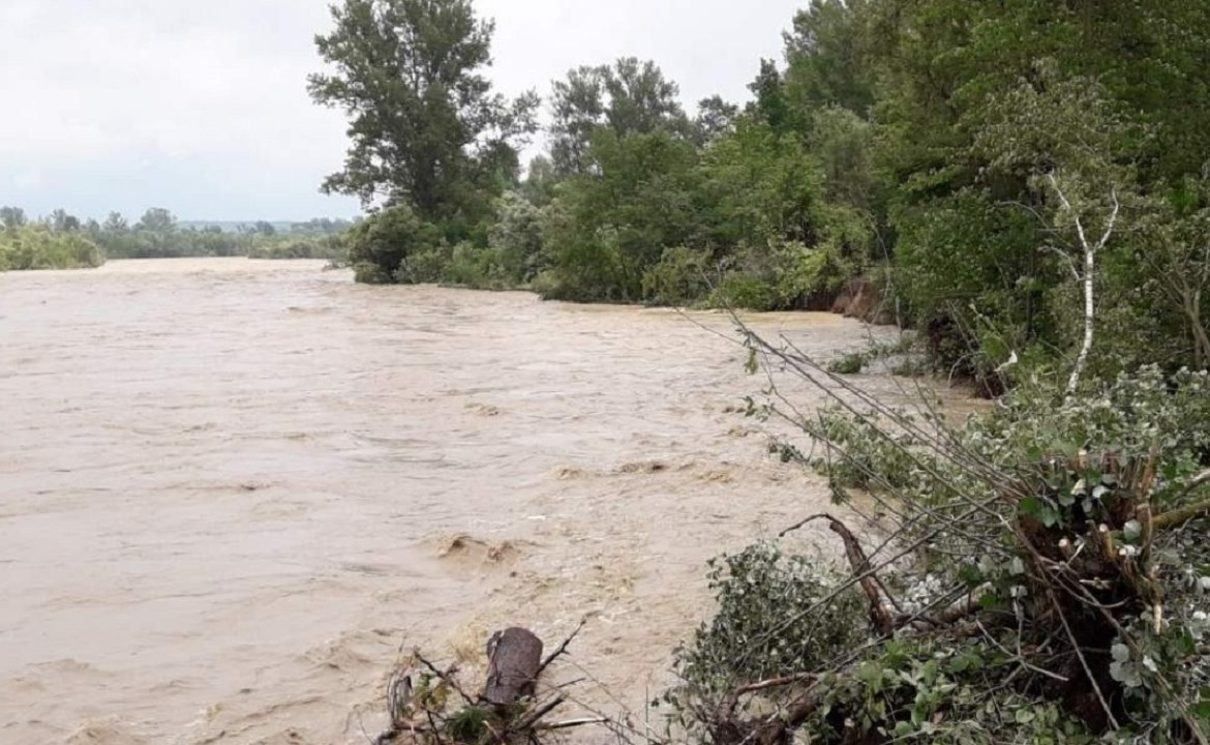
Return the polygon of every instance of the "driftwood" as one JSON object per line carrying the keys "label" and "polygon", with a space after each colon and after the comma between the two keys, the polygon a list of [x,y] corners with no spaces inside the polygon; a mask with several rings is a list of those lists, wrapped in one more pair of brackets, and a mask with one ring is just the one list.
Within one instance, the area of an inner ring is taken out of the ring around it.
{"label": "driftwood", "polygon": [[512,705],[525,696],[533,694],[538,674],[541,670],[543,645],[542,641],[530,631],[515,626],[493,635],[486,646],[490,664],[482,697],[485,702],[500,707]]}
{"label": "driftwood", "polygon": [[[529,630],[515,627],[494,633],[487,643],[488,672],[481,694],[473,695],[461,684],[456,664],[443,669],[432,663],[416,649],[408,663],[391,675],[386,691],[391,727],[372,741],[376,745],[407,743],[418,745],[461,745],[465,743],[501,745],[535,741],[538,733],[608,723],[605,717],[584,717],[563,721],[547,721],[546,717],[570,699],[564,691],[568,684],[540,691],[537,685],[539,678],[551,663],[568,652],[568,647],[584,626],[583,621],[553,652],[543,659],[543,642]],[[414,687],[413,675],[419,676]]]}

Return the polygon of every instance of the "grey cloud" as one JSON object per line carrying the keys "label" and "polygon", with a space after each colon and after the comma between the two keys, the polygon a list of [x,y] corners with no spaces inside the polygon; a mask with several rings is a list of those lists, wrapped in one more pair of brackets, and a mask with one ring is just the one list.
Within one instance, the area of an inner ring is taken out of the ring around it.
{"label": "grey cloud", "polygon": [[[311,38],[328,25],[327,0],[5,0],[0,5],[0,26],[7,41],[0,48],[0,95],[7,105],[0,119],[0,203],[17,203],[38,214],[62,206],[83,215],[100,215],[112,208],[132,214],[151,204],[166,206],[186,218],[291,219],[323,214],[348,215],[357,211],[353,200],[319,195],[317,188],[324,175],[339,166],[345,148],[341,114],[311,105],[305,91],[305,76],[318,68]],[[656,60],[680,85],[687,104],[717,92],[733,100],[743,99],[760,57],[780,55],[780,35],[798,4],[789,0],[756,0],[743,4],[718,0],[479,0],[480,13],[497,19],[494,77],[502,91],[514,94],[533,87],[545,95],[550,82],[575,65],[602,63],[627,54]]]}

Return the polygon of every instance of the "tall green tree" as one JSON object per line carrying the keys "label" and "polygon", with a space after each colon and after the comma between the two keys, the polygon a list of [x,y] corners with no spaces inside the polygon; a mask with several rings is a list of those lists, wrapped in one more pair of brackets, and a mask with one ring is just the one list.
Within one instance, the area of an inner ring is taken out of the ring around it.
{"label": "tall green tree", "polygon": [[108,215],[101,227],[102,230],[108,233],[125,233],[129,228],[127,220],[120,212],[112,211]]}
{"label": "tall green tree", "polygon": [[348,132],[351,142],[343,169],[325,180],[323,190],[358,196],[367,207],[381,200],[411,206],[422,219],[437,221],[466,218],[467,213],[482,209],[499,190],[501,179],[514,180],[518,166],[515,145],[519,138],[533,131],[537,96],[531,93],[512,101],[494,92],[482,72],[491,62],[490,47],[494,23],[477,19],[470,0],[345,0],[331,8],[334,30],[315,39],[319,52],[331,71],[310,76],[309,90],[316,103],[345,110],[350,120]]}
{"label": "tall green tree", "polygon": [[26,215],[23,209],[16,207],[8,206],[0,207],[0,221],[7,230],[14,230],[23,226],[27,223]]}
{"label": "tall green tree", "polygon": [[177,225],[177,218],[168,210],[164,208],[148,208],[135,227],[138,230],[163,234],[169,234],[176,231]]}
{"label": "tall green tree", "polygon": [[49,224],[52,229],[57,232],[77,232],[82,228],[82,224],[79,218],[66,212],[66,210],[60,208],[53,211],[48,219]]}
{"label": "tall green tree", "polygon": [[679,88],[652,62],[631,57],[620,59],[611,66],[580,67],[569,72],[565,80],[554,82],[552,99],[551,156],[557,170],[564,175],[583,174],[593,165],[589,152],[594,135],[604,127],[620,140],[635,134],[649,134],[661,129],[685,135],[690,132],[689,122],[678,100]]}
{"label": "tall green tree", "polygon": [[792,106],[798,108],[801,116],[811,109],[826,106],[840,106],[864,117],[874,102],[871,71],[868,62],[869,39],[862,26],[868,0],[812,0],[810,6],[795,15],[792,30],[785,35],[787,67],[785,78],[787,96]]}

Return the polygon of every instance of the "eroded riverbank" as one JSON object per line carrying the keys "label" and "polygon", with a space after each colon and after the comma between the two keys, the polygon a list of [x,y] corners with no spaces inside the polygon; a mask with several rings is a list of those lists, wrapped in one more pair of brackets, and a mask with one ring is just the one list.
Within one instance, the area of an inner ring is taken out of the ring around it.
{"label": "eroded riverbank", "polygon": [[[354,286],[346,272],[321,272],[322,263],[214,259],[110,263],[98,271],[0,274],[0,578],[0,741],[11,743],[365,742],[357,709],[372,704],[398,648],[422,643],[447,655],[476,648],[490,629],[519,622],[553,640],[590,615],[575,660],[635,705],[665,680],[669,651],[707,611],[703,566],[708,557],[783,527],[828,501],[821,480],[771,458],[758,425],[733,410],[763,382],[743,373],[743,350],[673,311],[542,303],[529,294]],[[752,318],[754,329],[786,335],[821,357],[862,345],[868,331],[854,321],[824,314],[774,314]],[[725,333],[731,324],[719,314],[695,314],[693,320]],[[800,387],[787,391],[809,405],[820,396]],[[867,378],[875,390],[893,391],[890,381]]]}

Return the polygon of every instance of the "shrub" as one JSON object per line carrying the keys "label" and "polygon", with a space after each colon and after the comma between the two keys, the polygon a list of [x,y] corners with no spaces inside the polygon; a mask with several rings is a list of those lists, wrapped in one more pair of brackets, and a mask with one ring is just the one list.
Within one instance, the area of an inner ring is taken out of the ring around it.
{"label": "shrub", "polygon": [[665,249],[660,262],[648,270],[643,276],[643,295],[647,302],[659,305],[691,305],[709,297],[717,272],[708,253],[683,246]]}
{"label": "shrub", "polygon": [[100,266],[105,261],[96,243],[79,233],[53,231],[41,226],[25,226],[4,229],[0,229],[0,271],[17,270],[88,268]]}
{"label": "shrub", "polygon": [[832,251],[828,247],[812,248],[795,241],[772,241],[766,245],[758,247],[749,246],[742,249],[734,260],[710,299],[713,305],[742,307],[758,310],[782,310],[812,307],[830,307],[832,298],[846,278]]}
{"label": "shrub", "polygon": [[827,603],[825,614],[807,612],[839,588],[842,575],[805,557],[785,554],[776,543],[758,543],[736,554],[710,560],[709,582],[719,605],[713,620],[700,626],[689,643],[678,650],[675,666],[680,677],[698,693],[727,691],[739,683],[762,679],[788,669],[806,669],[833,658],[839,652],[865,639],[865,627],[847,622],[863,608],[856,590],[841,591],[834,601]]}
{"label": "shrub", "polygon": [[542,210],[515,192],[507,192],[497,203],[497,222],[490,228],[488,244],[494,253],[493,261],[498,283],[513,285],[529,283],[540,271],[543,247],[542,224]]}
{"label": "shrub", "polygon": [[349,261],[354,267],[358,281],[377,283],[392,282],[411,283],[417,281],[404,262],[409,256],[435,248],[441,244],[440,232],[435,226],[422,220],[407,205],[396,205],[382,210],[358,224],[348,234]]}
{"label": "shrub", "polygon": [[298,259],[326,259],[339,263],[347,258],[347,250],[343,237],[338,235],[302,237],[277,237],[259,240],[247,250],[248,258],[281,260]]}

